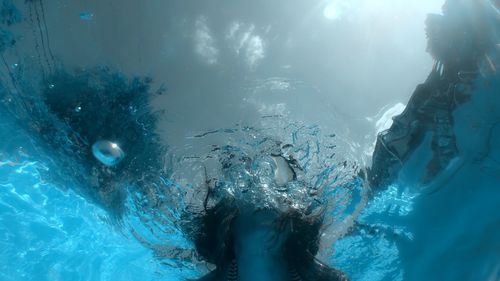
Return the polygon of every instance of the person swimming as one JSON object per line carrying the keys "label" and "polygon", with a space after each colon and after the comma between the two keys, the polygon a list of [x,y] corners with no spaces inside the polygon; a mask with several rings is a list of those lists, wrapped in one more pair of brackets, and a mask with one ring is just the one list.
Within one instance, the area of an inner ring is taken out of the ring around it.
{"label": "person swimming", "polygon": [[199,236],[195,243],[197,251],[204,259],[217,267],[198,281],[236,280],[241,281],[257,280],[266,281],[278,281],[282,280],[305,281],[343,281],[349,279],[341,272],[327,266],[315,258],[319,248],[319,237],[322,220],[321,216],[308,216],[297,212],[282,213],[272,209],[254,209],[250,206],[237,207],[230,199],[219,204],[208,212],[203,221],[204,233]]}
{"label": "person swimming", "polygon": [[[292,199],[288,196],[284,196],[285,200],[279,203],[276,194],[280,194],[279,187],[288,182],[297,180],[297,174],[300,169],[294,160],[278,154],[264,157],[274,168],[271,173],[273,184],[259,176],[250,180],[231,191],[231,195],[216,194],[221,190],[228,190],[227,181],[220,179],[218,183],[209,182],[215,186],[209,187],[204,202],[204,213],[196,220],[191,222],[197,230],[192,237],[198,255],[209,264],[213,264],[216,268],[196,281],[217,281],[221,280],[248,281],[252,280],[267,281],[341,281],[348,280],[345,274],[324,264],[315,257],[319,250],[320,237],[324,219],[324,208],[318,204],[303,208],[293,207]],[[248,168],[259,166],[259,160],[236,156],[232,154],[226,160],[240,159],[229,163],[223,160],[226,173],[230,174],[244,167]],[[243,174],[247,175],[253,172],[238,173],[238,179]],[[269,190],[278,190],[275,195]],[[216,203],[209,205],[214,198]]]}
{"label": "person swimming", "polygon": [[[82,186],[80,192],[118,218],[125,212],[126,189],[122,188],[125,182],[146,200],[159,201],[168,189],[156,190],[156,180],[163,175],[163,156],[166,150],[154,132],[158,116],[148,108],[147,99],[151,94],[148,79],[129,79],[109,69],[97,68],[73,73],[62,70],[50,79],[51,83],[42,89],[37,106],[43,109],[29,118],[33,133],[41,137],[47,149],[59,155],[60,166],[69,171]],[[296,182],[300,168],[290,157],[283,157],[281,150],[267,153],[265,163],[273,165],[272,182],[265,182],[271,178],[258,174],[252,183],[238,189],[244,198],[236,196],[223,196],[216,205],[205,204],[204,212],[193,240],[199,255],[207,262],[215,265],[215,270],[199,280],[347,280],[342,273],[323,264],[315,258],[319,248],[319,238],[324,216],[313,211],[308,212],[303,208],[280,208],[274,204],[259,204],[280,198],[285,199],[289,196],[297,199],[295,203],[286,205],[307,205],[301,196],[308,197],[308,190],[299,187],[287,193],[287,183]],[[228,177],[230,173],[246,171],[235,167],[258,164],[258,157],[236,157],[228,153],[221,163]],[[257,140],[264,143],[267,138],[263,137]],[[101,104],[107,104],[107,108],[103,109]],[[255,200],[245,200],[253,196]],[[267,169],[261,168],[259,173]]]}

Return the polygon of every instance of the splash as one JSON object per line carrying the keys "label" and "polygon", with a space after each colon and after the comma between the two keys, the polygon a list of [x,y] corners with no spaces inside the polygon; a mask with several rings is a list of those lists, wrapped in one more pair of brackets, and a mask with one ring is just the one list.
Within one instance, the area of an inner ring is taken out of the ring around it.
{"label": "splash", "polygon": [[[354,225],[354,221],[366,202],[366,190],[359,165],[353,156],[337,154],[337,146],[342,144],[334,134],[323,134],[319,126],[309,126],[278,117],[265,117],[267,126],[257,127],[238,125],[234,127],[203,132],[187,139],[184,147],[173,151],[171,179],[184,187],[186,191],[184,215],[187,217],[186,221],[195,221],[207,210],[230,197],[239,206],[250,205],[258,209],[272,208],[281,212],[296,211],[306,216],[325,213],[325,224],[322,231],[322,249],[321,256],[326,257],[332,253],[332,244],[338,239],[348,233]],[[204,231],[190,225],[190,231],[194,233]]]}

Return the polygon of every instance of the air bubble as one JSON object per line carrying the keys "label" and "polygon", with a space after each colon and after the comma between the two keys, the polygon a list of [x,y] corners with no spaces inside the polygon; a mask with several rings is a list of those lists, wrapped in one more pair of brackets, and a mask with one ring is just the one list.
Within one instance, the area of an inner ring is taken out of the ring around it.
{"label": "air bubble", "polygon": [[121,148],[116,143],[106,140],[96,141],[92,147],[92,151],[95,158],[105,165],[109,167],[114,166],[121,162],[125,156],[125,154]]}

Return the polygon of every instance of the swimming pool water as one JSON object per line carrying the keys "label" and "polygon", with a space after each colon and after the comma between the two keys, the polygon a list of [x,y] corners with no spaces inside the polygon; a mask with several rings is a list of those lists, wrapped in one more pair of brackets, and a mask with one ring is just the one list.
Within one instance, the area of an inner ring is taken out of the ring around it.
{"label": "swimming pool water", "polygon": [[[336,146],[343,142],[351,151],[368,150],[353,139],[322,135],[317,124],[297,124],[287,115],[284,104],[278,103],[267,108],[265,102],[259,110],[264,123],[278,115],[286,116],[270,131],[279,139],[295,145],[294,152],[306,171],[315,174],[306,179],[311,182],[331,181],[322,199],[329,201],[328,225],[325,229],[319,258],[344,272],[354,281],[403,280],[463,280],[500,281],[500,124],[500,79],[497,73],[477,82],[478,88],[471,101],[460,107],[454,114],[459,155],[443,172],[443,176],[425,188],[415,184],[425,159],[430,158],[431,144],[426,141],[404,169],[398,181],[377,191],[370,190],[356,173],[364,162],[355,163],[355,169],[326,158],[338,152]],[[126,210],[122,218],[116,218],[94,198],[86,196],[79,185],[61,164],[67,165],[71,161],[55,161],[65,144],[55,141],[46,146],[23,122],[34,117],[10,100],[18,94],[16,86],[27,86],[22,89],[39,109],[47,110],[38,92],[33,91],[42,78],[38,72],[37,81],[29,79],[33,61],[9,57],[13,63],[6,64],[0,85],[0,196],[0,281],[35,280],[181,280],[200,276],[208,267],[198,260],[191,243],[169,218],[182,219],[178,207],[184,204],[179,198],[159,198],[176,204],[169,209],[160,203],[162,210],[141,208],[143,194],[127,191]],[[269,132],[262,133],[240,124],[234,128],[216,129],[182,140],[187,143],[170,160],[172,178],[160,177],[151,185],[159,189],[173,188],[188,192],[194,184],[189,169],[201,168],[185,159],[217,157],[220,147],[207,153],[201,151],[208,148],[194,141],[212,136],[226,140],[246,154],[266,143]],[[294,87],[294,79],[269,78],[257,81],[250,92],[282,92]],[[0,53],[14,46],[13,34],[2,29],[0,33]],[[87,11],[74,15],[83,22],[91,24],[100,15]],[[202,16],[195,21],[201,28],[196,39],[211,38]],[[8,26],[24,20],[17,13],[5,14],[1,17],[10,16]],[[403,106],[397,103],[383,119],[387,120]],[[56,68],[56,61],[41,65],[42,72]],[[352,160],[348,152],[342,151],[338,156],[343,160]],[[251,36],[253,25],[244,33],[238,24],[235,30]],[[241,42],[259,44],[260,36],[252,35],[253,40]],[[48,59],[51,48],[38,52]],[[79,171],[81,163],[76,163],[71,172]],[[126,112],[136,113],[137,108],[126,108]],[[263,158],[262,175],[267,172]],[[58,85],[51,84],[43,86],[52,89]],[[43,34],[42,25],[34,27]],[[82,109],[79,105],[74,108],[79,114]],[[6,8],[12,1],[3,0]],[[237,182],[229,180],[226,187]],[[163,211],[171,216],[165,220]],[[283,133],[282,128],[293,128]],[[66,137],[73,132],[62,132]]]}
{"label": "swimming pool water", "polygon": [[15,127],[15,122],[5,114],[1,114],[0,131],[0,280],[133,280],[179,280],[183,277],[188,277],[194,274],[191,270],[165,266],[155,257],[152,251],[141,244],[130,234],[125,226],[116,224],[105,211],[75,193],[68,187],[64,190],[44,180],[39,171],[46,171],[50,168],[43,162],[41,153],[32,143],[29,137],[20,129]]}

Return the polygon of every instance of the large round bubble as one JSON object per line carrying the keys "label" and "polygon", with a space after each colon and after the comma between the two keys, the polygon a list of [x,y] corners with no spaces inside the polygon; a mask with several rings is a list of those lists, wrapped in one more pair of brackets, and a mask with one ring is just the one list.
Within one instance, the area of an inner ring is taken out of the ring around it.
{"label": "large round bubble", "polygon": [[94,143],[92,147],[93,156],[103,164],[107,166],[114,166],[121,162],[125,156],[125,154],[121,148],[115,143],[105,140],[101,140]]}

